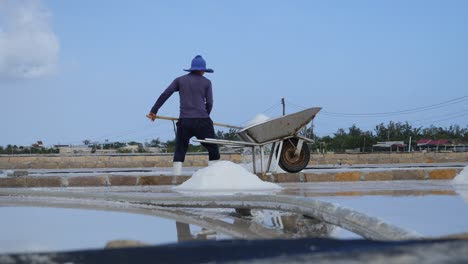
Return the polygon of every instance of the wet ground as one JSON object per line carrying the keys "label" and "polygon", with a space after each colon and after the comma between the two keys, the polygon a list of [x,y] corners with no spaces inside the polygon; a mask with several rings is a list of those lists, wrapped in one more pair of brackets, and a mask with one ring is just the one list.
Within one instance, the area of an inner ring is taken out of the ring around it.
{"label": "wet ground", "polygon": [[[163,197],[196,196],[207,194],[182,194],[172,191],[171,186],[147,186],[113,187],[104,187],[3,189],[0,198],[0,246],[1,252],[49,251],[88,248],[102,248],[109,241],[119,239],[131,239],[154,245],[189,240],[237,238],[277,238],[328,237],[344,239],[361,237],[344,229],[296,214],[267,210],[252,210],[250,216],[242,217],[233,209],[208,209],[198,208],[170,210],[143,208],[144,205],[131,205],[107,207],[106,201],[50,198],[45,195],[34,197],[35,192],[42,191],[67,195],[79,194],[91,197],[96,194],[124,194],[129,197],[158,199]],[[269,194],[280,196],[302,197],[335,203],[384,220],[399,227],[416,232],[425,237],[439,237],[461,233],[468,233],[468,185],[453,185],[451,181],[380,181],[378,182],[339,182],[299,183],[281,184],[283,191]],[[23,196],[19,197],[5,196],[9,192],[22,192]]]}

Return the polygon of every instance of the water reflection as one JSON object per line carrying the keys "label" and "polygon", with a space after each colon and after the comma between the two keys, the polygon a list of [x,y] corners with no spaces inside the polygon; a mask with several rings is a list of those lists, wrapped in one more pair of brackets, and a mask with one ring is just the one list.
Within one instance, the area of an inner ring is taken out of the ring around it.
{"label": "water reflection", "polygon": [[344,196],[352,197],[367,196],[414,196],[439,195],[444,196],[451,195],[456,196],[457,194],[450,181],[409,181],[401,181],[355,182],[335,182],[293,183],[281,184],[285,187],[281,194],[293,196],[314,197],[321,197]]}
{"label": "water reflection", "polygon": [[467,205],[468,203],[468,185],[454,185],[454,188],[457,194],[464,200]]}
{"label": "water reflection", "polygon": [[424,236],[433,237],[437,237],[460,233],[466,233],[468,229],[468,206],[460,196],[452,195],[443,196],[441,195],[428,195],[424,196],[374,196],[352,197],[320,197],[319,199],[324,201],[336,203],[349,208],[353,208],[358,211],[365,212],[371,215],[382,219],[389,223],[403,228],[407,230],[412,230]]}
{"label": "water reflection", "polygon": [[[267,210],[251,210],[251,218],[252,224],[258,224],[277,231],[280,237],[289,238],[318,237],[324,237],[329,236],[332,231],[334,230],[335,226],[326,223],[317,219],[298,214],[289,213]],[[249,216],[244,216],[243,218],[249,219]]]}
{"label": "water reflection", "polygon": [[[336,226],[328,224],[317,219],[298,214],[280,212],[269,210],[262,210],[236,209],[234,212],[218,215],[217,218],[223,218],[224,223],[230,223],[232,229],[242,231],[246,238],[254,239],[267,238],[294,238],[317,237],[328,237],[335,230]],[[191,229],[178,222],[177,227],[178,233],[184,233],[180,237],[186,240],[192,240],[205,238],[210,239],[216,238],[216,232],[212,232],[208,229],[204,229],[198,233],[189,235]]]}
{"label": "water reflection", "polygon": [[109,241],[120,240],[132,240],[151,245],[197,240],[216,240],[230,238],[262,239],[267,238],[293,238],[329,236],[336,227],[311,218],[300,215],[267,210],[252,210],[250,216],[240,215],[233,210],[222,210],[208,213],[202,209],[197,209],[192,212],[179,212],[188,220],[187,215],[195,219],[201,215],[205,222],[198,222],[202,225],[195,225],[190,221],[186,222],[176,221],[158,217],[128,213],[92,210],[55,208],[25,207],[0,207],[0,215],[5,216],[0,219],[0,253],[52,251],[103,248]]}
{"label": "water reflection", "polygon": [[291,215],[289,216],[283,216],[280,218],[282,221],[284,230],[289,233],[295,238],[316,237],[328,237],[334,230],[337,227],[316,219],[301,215]]}
{"label": "water reflection", "polygon": [[176,222],[176,225],[178,242],[197,240],[215,240],[218,238],[218,234],[216,231],[205,228],[202,228],[198,231],[192,234],[191,229],[189,224],[180,222]]}
{"label": "water reflection", "polygon": [[108,241],[123,239],[136,240],[151,244],[159,244],[176,242],[176,231],[173,225],[173,221],[167,219],[134,214],[105,211],[55,208],[23,207],[0,207],[0,252],[29,252],[86,249],[91,248],[103,248]]}

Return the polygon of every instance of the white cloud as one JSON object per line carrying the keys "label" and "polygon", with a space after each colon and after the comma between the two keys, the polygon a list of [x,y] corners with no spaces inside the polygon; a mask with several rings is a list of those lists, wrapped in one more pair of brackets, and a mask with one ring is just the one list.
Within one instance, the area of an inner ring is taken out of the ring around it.
{"label": "white cloud", "polygon": [[50,19],[50,14],[45,7],[41,4],[40,0],[0,0],[0,77],[27,78],[42,77],[54,73],[57,66],[60,48],[58,39],[52,29]]}

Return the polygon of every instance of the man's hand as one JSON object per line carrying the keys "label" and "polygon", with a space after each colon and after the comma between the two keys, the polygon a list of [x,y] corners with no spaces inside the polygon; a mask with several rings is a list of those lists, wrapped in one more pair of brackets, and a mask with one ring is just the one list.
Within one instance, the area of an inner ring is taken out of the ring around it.
{"label": "man's hand", "polygon": [[151,112],[145,116],[148,118],[149,118],[153,123],[156,118],[156,114]]}

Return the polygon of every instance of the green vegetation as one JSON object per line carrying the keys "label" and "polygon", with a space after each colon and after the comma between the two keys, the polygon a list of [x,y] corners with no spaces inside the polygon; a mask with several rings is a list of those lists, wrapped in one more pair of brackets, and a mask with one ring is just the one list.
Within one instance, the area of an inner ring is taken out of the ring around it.
{"label": "green vegetation", "polygon": [[316,137],[309,128],[307,132],[309,137],[315,139],[316,143],[312,145],[312,150],[343,152],[347,149],[359,149],[363,152],[371,152],[372,146],[378,142],[389,141],[403,141],[407,144],[411,136],[413,147],[418,139],[446,139],[450,140],[455,144],[468,144],[468,127],[462,128],[458,125],[452,125],[447,128],[432,126],[426,128],[418,127],[413,127],[407,122],[390,122],[386,125],[382,123],[376,126],[373,131],[363,131],[355,125],[351,126],[347,131],[341,128],[332,136]]}
{"label": "green vegetation", "polygon": [[59,153],[59,149],[55,148],[46,148],[29,146],[27,147],[23,146],[11,145],[7,145],[5,148],[1,146],[0,147],[0,154],[50,154]]}
{"label": "green vegetation", "polygon": [[[370,152],[372,149],[372,145],[382,141],[403,141],[407,144],[411,136],[413,147],[418,139],[446,139],[450,140],[455,144],[468,144],[468,127],[462,128],[458,125],[452,125],[447,128],[432,126],[426,128],[418,127],[413,127],[407,122],[390,122],[386,125],[382,123],[376,126],[373,131],[365,131],[354,125],[350,127],[346,130],[342,128],[338,129],[337,132],[330,136],[318,137],[313,132],[313,127],[309,127],[303,134],[308,137],[314,139],[315,143],[310,146],[313,151],[326,151],[343,152],[348,149],[358,149],[363,152]],[[149,147],[160,148],[162,152],[174,152],[176,144],[175,139],[168,140],[163,143],[158,137],[145,144],[133,141],[125,143],[123,142],[108,142],[101,144],[94,144],[89,140],[84,140],[83,143],[92,149],[92,154],[98,149],[115,150],[119,153],[145,153]],[[0,154],[48,154],[59,153],[59,148],[47,148],[43,147],[7,145],[6,147],[0,146]],[[238,140],[235,129],[230,129],[226,132],[221,130],[216,131],[216,137],[219,139],[232,140]],[[188,152],[202,152],[206,151],[203,146],[190,144]],[[131,148],[128,146],[136,146],[136,148]]]}

